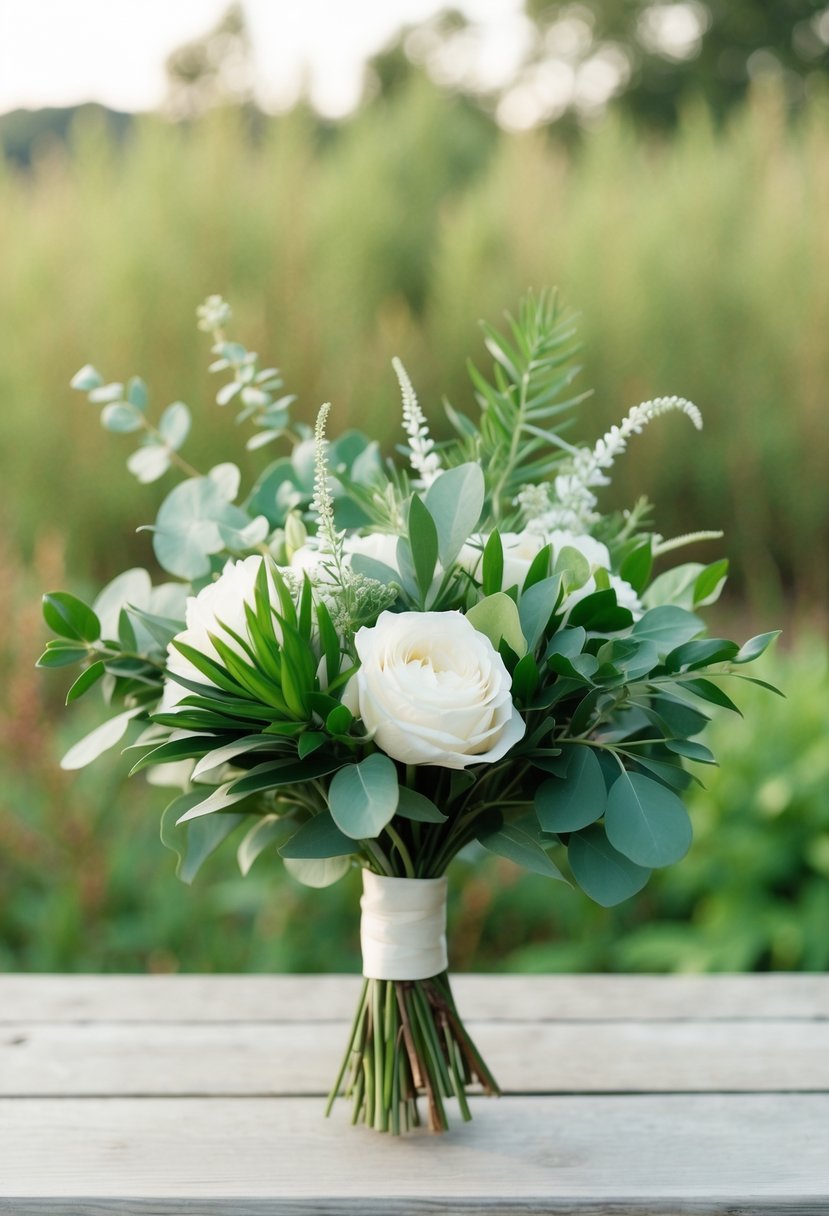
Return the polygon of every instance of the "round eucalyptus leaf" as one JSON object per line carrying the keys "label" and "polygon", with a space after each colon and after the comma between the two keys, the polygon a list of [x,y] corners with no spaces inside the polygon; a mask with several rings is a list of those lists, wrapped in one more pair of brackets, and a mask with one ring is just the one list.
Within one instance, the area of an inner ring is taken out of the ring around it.
{"label": "round eucalyptus leaf", "polygon": [[191,416],[190,411],[184,403],[177,401],[168,406],[163,412],[159,421],[158,428],[166,444],[172,449],[176,451],[181,447],[189,434],[191,423]]}
{"label": "round eucalyptus leaf", "polygon": [[351,865],[350,857],[333,857],[332,858],[316,859],[284,858],[284,864],[286,869],[291,876],[303,885],[318,889],[333,885],[347,873]]}
{"label": "round eucalyptus leaf", "polygon": [[535,796],[535,807],[539,822],[544,831],[556,833],[577,831],[593,823],[604,814],[607,800],[606,783],[598,760],[591,747],[577,746],[569,749],[570,757],[565,778],[552,777],[540,785]]}
{"label": "round eucalyptus leaf", "polygon": [[625,772],[613,784],[608,795],[605,826],[608,839],[613,846],[636,864],[652,868],[666,866],[681,859],[688,851],[693,836],[689,815],[679,797],[664,785],[643,774]]}
{"label": "round eucalyptus leaf", "polygon": [[331,814],[339,829],[353,840],[376,838],[396,812],[399,799],[399,789],[395,765],[388,756],[375,752],[359,764],[348,765],[337,772],[331,780],[328,797]]}
{"label": "round eucalyptus leaf", "polygon": [[571,836],[568,845],[568,859],[575,880],[590,898],[604,907],[611,907],[634,895],[645,886],[651,871],[636,864],[613,847],[600,825],[593,825]]}

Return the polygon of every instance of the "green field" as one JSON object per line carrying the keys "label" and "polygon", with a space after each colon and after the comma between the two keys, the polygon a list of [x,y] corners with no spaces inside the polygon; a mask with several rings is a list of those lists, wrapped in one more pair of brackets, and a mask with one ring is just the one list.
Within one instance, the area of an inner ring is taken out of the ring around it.
{"label": "green field", "polygon": [[[750,718],[713,724],[722,767],[693,798],[699,840],[691,858],[619,911],[603,913],[574,892],[498,864],[466,873],[453,898],[455,964],[486,969],[829,967],[829,818],[825,753],[829,696],[825,643],[805,623],[825,621],[829,560],[827,510],[829,342],[829,109],[820,98],[789,123],[773,94],[760,95],[721,132],[701,113],[689,112],[671,142],[650,142],[610,119],[569,150],[548,134],[498,135],[480,114],[418,82],[382,106],[369,108],[333,134],[297,112],[250,133],[238,113],[219,113],[189,129],[142,118],[122,145],[91,125],[76,130],[71,147],[41,146],[31,173],[0,168],[0,399],[6,431],[0,453],[4,632],[0,646],[5,695],[0,706],[0,967],[30,969],[308,969],[358,966],[355,884],[306,894],[263,858],[244,884],[234,874],[232,851],[208,865],[194,890],[180,887],[156,831],[165,792],[122,780],[117,757],[75,778],[58,770],[56,757],[94,722],[60,709],[66,682],[31,668],[43,641],[37,602],[40,591],[64,585],[87,593],[128,564],[150,562],[149,540],[133,529],[154,517],[160,493],[134,484],[123,466],[132,444],[100,430],[97,411],[66,386],[75,369],[90,360],[112,379],[143,373],[158,407],[183,398],[198,416],[188,454],[198,467],[241,451],[231,418],[214,405],[205,339],[194,330],[194,307],[211,290],[231,300],[242,340],[279,365],[305,419],[332,400],[332,433],[356,424],[379,435],[388,451],[396,441],[397,391],[389,359],[401,355],[438,430],[442,395],[469,409],[465,357],[483,358],[477,319],[497,321],[527,287],[554,285],[582,320],[584,386],[597,390],[580,414],[579,434],[590,438],[645,397],[674,393],[695,399],[706,418],[701,436],[671,418],[653,425],[618,466],[612,500],[626,506],[643,492],[655,501],[660,532],[723,527],[727,537],[693,556],[732,558],[732,595],[719,611],[738,634],[786,623],[785,650],[760,673],[782,684],[790,699],[753,702]],[[252,474],[268,457],[254,454],[243,462]]]}

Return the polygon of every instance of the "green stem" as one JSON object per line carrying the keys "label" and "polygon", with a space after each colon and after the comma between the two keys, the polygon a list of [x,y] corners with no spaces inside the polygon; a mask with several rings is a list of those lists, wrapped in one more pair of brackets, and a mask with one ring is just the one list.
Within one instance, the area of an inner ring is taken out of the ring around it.
{"label": "green stem", "polygon": [[415,869],[409,852],[398,831],[390,823],[386,825],[385,830],[393,841],[403,863],[406,877],[412,879],[416,877]]}

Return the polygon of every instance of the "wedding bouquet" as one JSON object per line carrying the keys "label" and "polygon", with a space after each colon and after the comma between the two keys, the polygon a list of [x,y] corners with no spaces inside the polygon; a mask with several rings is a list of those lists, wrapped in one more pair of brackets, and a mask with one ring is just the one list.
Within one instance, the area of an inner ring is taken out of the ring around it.
{"label": "wedding bouquet", "polygon": [[682,546],[720,533],[695,533],[667,541],[653,530],[644,498],[626,512],[602,514],[597,496],[630,439],[658,415],[678,411],[699,429],[700,411],[684,398],[666,397],[639,404],[592,446],[564,438],[582,395],[572,395],[574,328],[551,295],[526,298],[505,333],[483,326],[494,369],[489,377],[470,364],[477,418],[443,404],[454,439],[434,440],[403,365],[393,362],[402,393],[403,463],[382,456],[377,444],[355,431],[327,441],[328,404],[321,407],[314,431],[292,420],[280,373],[225,334],[231,310],[215,295],[198,310],[200,327],[213,335],[213,372],[226,378],[215,399],[253,427],[249,450],[285,440],[291,452],[271,462],[241,500],[239,468],[228,462],[201,474],[181,456],[192,416],[176,401],[151,422],[144,382],[108,383],[89,365],[72,380],[99,407],[105,428],[140,436],[127,467],[144,483],[175,469],[185,476],[164,498],[151,531],[155,559],[173,579],[156,585],[145,569],[128,569],[103,589],[91,607],[63,591],[44,596],[44,618],[57,635],[39,661],[44,668],[82,663],[67,703],[98,685],[115,715],[70,750],[62,765],[78,769],[140,726],[128,749],[154,782],[179,788],[162,820],[162,840],[179,855],[179,875],[190,883],[204,859],[234,833],[243,874],[266,851],[301,882],[320,888],[361,866],[364,880],[361,935],[365,982],[340,1075],[331,1093],[351,1096],[355,1120],[396,1134],[418,1122],[417,1095],[426,1095],[430,1128],[446,1129],[445,1098],[454,1096],[468,1119],[467,1087],[476,1079],[491,1094],[498,1089],[458,1015],[448,980],[445,923],[447,870],[461,851],[488,850],[610,906],[639,892],[653,870],[680,860],[691,844],[691,825],[680,795],[696,779],[683,762],[715,762],[699,736],[708,721],[703,705],[737,709],[723,685],[766,649],[773,632],[739,644],[707,635],[697,610],[717,600],[728,563],[666,565],[661,559]]}

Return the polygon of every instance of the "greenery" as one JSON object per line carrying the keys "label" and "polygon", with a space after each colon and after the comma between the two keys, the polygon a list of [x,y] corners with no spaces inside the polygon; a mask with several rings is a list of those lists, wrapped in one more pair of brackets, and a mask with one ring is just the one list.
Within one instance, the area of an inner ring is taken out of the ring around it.
{"label": "greenery", "polygon": [[[818,98],[788,127],[774,96],[762,94],[718,136],[701,111],[687,113],[674,143],[653,145],[611,119],[572,153],[544,138],[498,136],[482,116],[416,81],[382,111],[369,108],[324,144],[302,112],[273,121],[255,138],[237,113],[217,113],[189,131],[148,117],[120,149],[95,122],[77,127],[70,154],[44,149],[28,175],[0,171],[1,307],[16,323],[0,332],[0,386],[6,432],[0,463],[6,494],[4,526],[27,561],[48,518],[62,530],[79,591],[115,574],[114,552],[144,565],[148,541],[132,531],[146,516],[144,492],[124,484],[95,410],[79,411],[64,390],[82,349],[110,376],[119,368],[154,367],[154,397],[162,407],[180,397],[201,414],[211,390],[188,334],[191,303],[221,283],[253,348],[272,351],[298,399],[295,416],[310,425],[321,400],[336,402],[336,432],[358,423],[388,446],[397,440],[391,356],[400,355],[434,418],[441,392],[467,414],[471,405],[462,358],[477,347],[476,319],[498,323],[503,306],[532,284],[557,283],[567,304],[581,313],[584,373],[576,385],[596,388],[581,433],[595,433],[636,401],[673,389],[700,403],[706,419],[705,443],[677,447],[672,428],[650,431],[614,482],[618,503],[631,503],[642,484],[659,504],[665,534],[682,531],[689,517],[726,532],[731,550],[743,554],[731,588],[757,615],[826,605],[827,570],[817,490],[829,457],[822,415],[827,366],[826,233],[818,218],[827,210],[829,120]],[[189,456],[197,467],[211,467],[233,443],[234,420],[227,411],[195,434]],[[57,498],[69,529],[50,509]]]}
{"label": "greenery", "polygon": [[191,336],[191,303],[221,284],[254,346],[274,354],[298,398],[293,415],[310,425],[320,400],[335,400],[337,431],[355,424],[382,436],[386,452],[398,440],[391,356],[401,355],[434,419],[443,388],[460,411],[474,409],[461,358],[478,347],[477,318],[499,324],[502,306],[532,284],[555,283],[581,317],[583,383],[597,389],[573,434],[595,433],[633,402],[674,387],[702,405],[706,429],[700,440],[678,442],[682,419],[644,433],[603,503],[629,504],[644,485],[660,505],[659,524],[669,536],[695,520],[726,531],[728,551],[741,556],[710,619],[743,632],[747,621],[788,620],[785,652],[763,658],[759,672],[790,694],[786,703],[747,688],[741,698],[752,724],[717,712],[706,736],[723,769],[699,769],[708,789],[688,791],[696,839],[683,865],[662,872],[628,904],[602,910],[571,889],[519,871],[506,858],[482,858],[451,894],[452,964],[460,969],[825,968],[826,815],[824,750],[829,693],[824,640],[803,636],[803,616],[825,613],[828,576],[821,490],[829,457],[824,402],[829,366],[826,210],[829,206],[829,116],[820,92],[811,90],[793,122],[775,91],[760,90],[717,131],[702,108],[685,107],[671,142],[649,141],[615,118],[588,129],[575,149],[548,135],[505,136],[469,107],[413,79],[339,129],[324,129],[301,110],[253,130],[240,114],[218,113],[190,129],[143,117],[117,140],[95,115],[80,115],[66,150],[46,140],[36,145],[28,172],[0,165],[0,306],[15,322],[0,329],[0,397],[4,411],[1,606],[8,625],[0,642],[5,694],[0,709],[0,967],[29,970],[359,970],[355,882],[309,893],[261,856],[243,883],[232,851],[211,857],[191,889],[173,880],[173,860],[158,841],[158,819],[169,794],[123,778],[123,764],[113,752],[88,773],[62,773],[51,762],[99,721],[85,701],[63,720],[64,673],[35,674],[30,661],[46,639],[36,598],[44,587],[66,586],[87,599],[124,564],[149,562],[152,540],[131,530],[151,518],[147,488],[126,482],[116,451],[131,452],[130,437],[114,440],[65,387],[84,350],[106,372],[152,366],[158,413],[182,394],[199,420],[188,455],[208,469],[237,444],[233,414],[210,405],[215,390]]}

